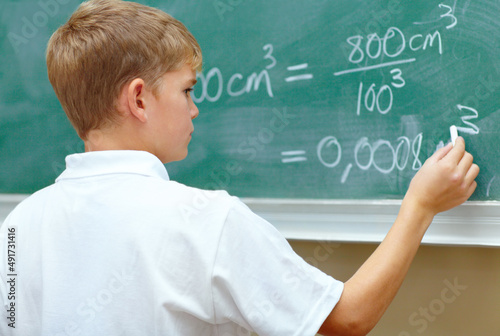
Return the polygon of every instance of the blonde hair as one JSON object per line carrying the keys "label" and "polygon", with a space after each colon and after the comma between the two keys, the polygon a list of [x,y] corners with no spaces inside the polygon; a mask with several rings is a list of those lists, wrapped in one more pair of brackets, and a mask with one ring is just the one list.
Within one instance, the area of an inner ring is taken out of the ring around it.
{"label": "blonde hair", "polygon": [[119,122],[119,115],[116,105],[116,101],[123,86],[136,78],[142,78],[149,89],[156,95],[160,87],[162,77],[167,71],[177,70],[187,63],[194,69],[200,70],[202,62],[201,50],[196,40],[183,24],[161,10],[135,3],[118,0],[91,0],[81,4],[68,21],[53,34],[48,43],[46,58],[49,79],[64,110],[79,136],[85,140],[90,129],[98,129]]}

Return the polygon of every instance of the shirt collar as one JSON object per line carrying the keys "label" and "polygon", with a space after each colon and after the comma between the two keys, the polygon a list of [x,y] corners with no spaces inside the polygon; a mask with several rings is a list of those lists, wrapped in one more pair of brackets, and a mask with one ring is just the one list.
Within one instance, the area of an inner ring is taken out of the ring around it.
{"label": "shirt collar", "polygon": [[68,155],[65,160],[66,162],[66,169],[56,180],[56,182],[67,179],[85,178],[86,177],[113,174],[137,174],[147,176],[157,177],[166,180],[170,180],[166,169],[162,162],[155,156],[149,152],[128,150],[110,150],[108,151],[97,151]]}

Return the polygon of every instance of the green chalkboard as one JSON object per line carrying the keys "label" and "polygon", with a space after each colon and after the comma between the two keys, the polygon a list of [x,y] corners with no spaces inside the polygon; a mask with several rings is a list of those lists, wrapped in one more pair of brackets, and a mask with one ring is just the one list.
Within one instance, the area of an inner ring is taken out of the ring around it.
{"label": "green chalkboard", "polygon": [[[198,40],[204,53],[204,65],[192,96],[200,110],[187,160],[166,165],[173,179],[202,188],[223,189],[242,197],[324,199],[401,199],[411,179],[428,156],[450,140],[449,126],[456,125],[480,167],[479,186],[473,198],[477,200],[500,200],[500,29],[500,5],[493,1],[444,0],[402,1],[312,0],[306,1],[258,0],[162,1],[139,1],[162,9],[184,22]],[[23,0],[1,2],[0,125],[0,193],[28,193],[50,184],[64,168],[64,155],[84,149],[66,119],[47,80],[44,57],[45,46],[51,33],[68,18],[79,2],[70,0]]]}

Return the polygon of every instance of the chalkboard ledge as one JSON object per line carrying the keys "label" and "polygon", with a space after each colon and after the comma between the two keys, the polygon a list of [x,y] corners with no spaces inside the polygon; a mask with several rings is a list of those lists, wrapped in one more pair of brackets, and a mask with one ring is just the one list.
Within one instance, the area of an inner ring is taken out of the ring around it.
{"label": "chalkboard ledge", "polygon": [[[274,225],[288,240],[313,240],[339,242],[364,243],[380,243],[388,232],[397,215],[401,204],[401,200],[306,200],[284,199],[263,199],[247,198],[243,200],[251,209]],[[436,245],[481,246],[500,247],[500,202],[494,201],[488,202],[470,201],[454,209],[436,216],[434,220],[423,239],[423,244]]]}
{"label": "chalkboard ledge", "polygon": [[[382,241],[395,219],[401,204],[401,200],[316,200],[242,198],[242,200],[255,212],[270,222],[289,240],[311,240],[356,243],[378,243]],[[473,201],[437,216],[424,237],[423,244],[438,245],[481,246],[500,247],[500,202],[495,201],[487,202]],[[0,194],[0,225],[16,205],[28,196],[16,194]]]}

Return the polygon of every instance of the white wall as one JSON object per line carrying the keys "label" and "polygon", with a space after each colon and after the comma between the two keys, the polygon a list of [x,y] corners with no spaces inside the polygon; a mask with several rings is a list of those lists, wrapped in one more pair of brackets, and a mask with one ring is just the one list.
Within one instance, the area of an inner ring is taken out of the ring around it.
{"label": "white wall", "polygon": [[[441,336],[500,336],[500,249],[493,248],[435,246],[421,246],[407,277],[394,301],[377,326],[369,335],[374,336],[411,336],[418,335]],[[312,241],[290,241],[294,250],[306,260],[336,278],[343,281],[348,279],[376,248],[376,244],[329,243]],[[457,294],[453,294],[451,290],[444,290],[450,286],[454,287],[454,282],[458,285],[455,289]],[[412,324],[409,317],[413,317]]]}

